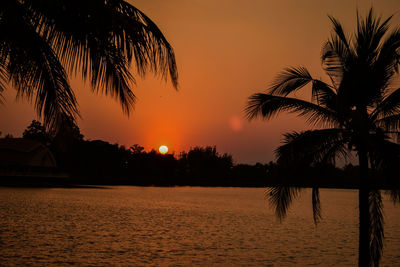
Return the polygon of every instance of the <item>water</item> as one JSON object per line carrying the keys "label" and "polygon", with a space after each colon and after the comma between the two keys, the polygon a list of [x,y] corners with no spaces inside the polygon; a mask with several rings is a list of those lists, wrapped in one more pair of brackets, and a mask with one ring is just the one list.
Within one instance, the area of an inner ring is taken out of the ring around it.
{"label": "water", "polygon": [[[106,189],[36,189],[0,188],[0,265],[64,265],[75,264],[89,266],[118,265],[123,266],[161,266],[286,266],[295,265],[338,266],[355,265],[357,261],[358,232],[357,205],[357,192],[353,190],[321,190],[323,220],[317,227],[313,226],[310,191],[306,190],[291,208],[287,218],[281,223],[277,221],[265,198],[265,189],[233,188],[205,188],[189,187],[171,188],[111,187]],[[385,247],[381,266],[400,266],[400,209],[385,198]]]}

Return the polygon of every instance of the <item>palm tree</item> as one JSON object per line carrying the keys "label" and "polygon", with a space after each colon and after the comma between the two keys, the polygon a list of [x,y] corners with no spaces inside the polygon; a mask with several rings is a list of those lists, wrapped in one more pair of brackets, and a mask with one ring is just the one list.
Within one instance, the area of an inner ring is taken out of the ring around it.
{"label": "palm tree", "polygon": [[[306,118],[309,123],[320,128],[306,131],[289,133],[284,136],[284,143],[275,151],[280,164],[289,164],[294,161],[300,161],[304,165],[311,166],[322,163],[334,163],[338,156],[347,157],[352,150],[357,154],[360,168],[359,195],[359,266],[378,266],[383,246],[384,237],[381,193],[378,186],[372,183],[369,173],[369,169],[387,169],[394,166],[394,162],[400,162],[400,146],[393,141],[400,129],[400,88],[394,88],[391,83],[396,77],[400,61],[400,29],[388,32],[390,17],[385,20],[375,17],[372,8],[364,20],[357,15],[357,29],[353,36],[346,35],[339,21],[332,17],[329,17],[333,25],[333,33],[323,47],[321,56],[322,66],[330,81],[329,83],[313,78],[305,67],[288,68],[279,74],[267,93],[258,93],[250,96],[246,109],[248,119],[260,118],[269,119],[281,112],[290,112]],[[269,189],[270,201],[280,219],[284,217],[289,206],[301,189],[281,186]],[[312,188],[312,203],[315,224],[321,218],[318,188]],[[312,84],[310,102],[291,96],[308,84]],[[399,202],[399,190],[391,190],[392,200]]]}
{"label": "palm tree", "polygon": [[68,74],[81,74],[84,79],[89,79],[93,91],[107,94],[119,100],[125,113],[129,114],[134,105],[135,97],[131,89],[136,80],[129,70],[132,61],[137,74],[142,76],[149,71],[159,74],[165,79],[169,76],[175,88],[177,88],[177,71],[173,49],[154,22],[138,9],[123,0],[1,0],[0,5],[0,97],[9,82],[17,89],[17,97],[25,97],[34,102],[35,108],[39,116],[44,118],[44,123],[47,127],[54,128],[65,118],[70,119],[79,116],[76,99],[68,81]]}

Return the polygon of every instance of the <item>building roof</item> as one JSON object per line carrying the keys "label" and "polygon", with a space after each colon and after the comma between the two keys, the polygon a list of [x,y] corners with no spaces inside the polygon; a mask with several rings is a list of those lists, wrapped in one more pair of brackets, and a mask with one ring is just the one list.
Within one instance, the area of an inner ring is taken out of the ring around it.
{"label": "building roof", "polygon": [[5,166],[40,167],[56,167],[56,162],[54,157],[50,150],[46,146],[39,142],[27,139],[21,138],[5,138],[0,140],[0,166]]}

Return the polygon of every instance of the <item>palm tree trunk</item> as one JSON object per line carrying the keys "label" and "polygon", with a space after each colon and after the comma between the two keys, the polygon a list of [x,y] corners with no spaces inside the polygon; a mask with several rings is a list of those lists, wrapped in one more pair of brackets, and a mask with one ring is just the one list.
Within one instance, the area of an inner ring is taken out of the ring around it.
{"label": "palm tree trunk", "polygon": [[360,174],[359,189],[359,250],[358,267],[366,267],[370,266],[371,262],[370,251],[370,236],[369,231],[370,227],[369,196],[368,170],[368,158],[366,150],[363,146],[361,146],[358,153],[359,159]]}

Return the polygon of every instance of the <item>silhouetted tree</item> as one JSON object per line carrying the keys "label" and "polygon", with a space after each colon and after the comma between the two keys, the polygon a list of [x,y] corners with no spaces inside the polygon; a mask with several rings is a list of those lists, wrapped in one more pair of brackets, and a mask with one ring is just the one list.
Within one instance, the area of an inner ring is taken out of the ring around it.
{"label": "silhouetted tree", "polygon": [[129,148],[132,153],[135,154],[140,154],[144,151],[144,147],[141,146],[137,144],[132,145],[130,148]]}
{"label": "silhouetted tree", "polygon": [[232,167],[232,156],[225,154],[221,155],[216,151],[216,147],[206,146],[208,147],[195,147],[190,149],[188,153],[183,152],[181,155],[180,162],[184,174],[191,179],[194,179],[196,183],[203,185],[215,185],[228,176]]}
{"label": "silhouetted tree", "polygon": [[82,145],[83,140],[83,136],[80,131],[79,127],[76,125],[75,121],[69,118],[65,118],[60,122],[59,129],[54,136],[51,148],[57,159],[60,166],[69,169],[74,168],[72,164],[76,164],[76,156],[80,153],[80,149]]}
{"label": "silhouetted tree", "polygon": [[7,139],[11,139],[15,137],[11,134],[9,133],[7,134],[6,134],[4,138]]}
{"label": "silhouetted tree", "polygon": [[45,127],[56,128],[65,118],[74,119],[78,114],[77,103],[69,82],[67,73],[80,73],[84,79],[89,79],[94,91],[104,93],[118,99],[125,113],[129,113],[132,109],[135,99],[131,88],[135,81],[130,71],[130,67],[133,60],[138,76],[150,71],[161,74],[165,79],[170,76],[174,86],[177,87],[177,71],[173,49],[153,21],[135,7],[123,0],[1,0],[0,8],[0,94],[5,88],[4,84],[10,80],[20,96],[33,100],[38,116],[43,117]]}
{"label": "silhouetted tree", "polygon": [[125,149],[122,150],[117,144],[113,144],[100,140],[94,140],[92,141],[82,141],[73,149],[69,155],[70,164],[69,165],[69,170],[72,175],[72,177],[78,181],[95,184],[118,184],[118,179],[122,176],[126,166],[125,154],[120,152],[125,152]]}
{"label": "silhouetted tree", "polygon": [[[331,128],[289,133],[284,135],[284,144],[276,150],[278,163],[293,166],[294,161],[303,166],[311,166],[322,163],[334,163],[337,155],[345,157],[351,150],[358,154],[360,172],[359,193],[359,266],[378,266],[383,246],[383,222],[381,194],[377,187],[372,186],[368,170],[388,166],[398,166],[400,157],[399,145],[391,141],[394,134],[398,134],[400,129],[400,89],[392,90],[391,82],[395,76],[400,63],[400,28],[388,34],[390,17],[382,22],[380,18],[375,18],[372,9],[364,20],[357,16],[357,31],[351,39],[345,34],[341,25],[335,18],[330,17],[334,30],[332,36],[322,48],[322,65],[331,81],[331,85],[312,77],[304,67],[286,69],[275,80],[268,93],[260,93],[252,95],[247,106],[247,114],[250,119],[260,116],[268,120],[278,113],[286,111],[296,113],[305,118],[311,123],[333,127]],[[276,211],[277,216],[281,219],[285,216],[287,209],[300,190],[299,188],[275,187],[270,190],[270,200]],[[320,205],[318,188],[312,188],[314,220],[316,224],[320,218]],[[310,82],[312,86],[311,101],[290,97]],[[399,200],[398,190],[392,190],[392,197],[395,202]]]}
{"label": "silhouetted tree", "polygon": [[266,164],[256,163],[255,165],[243,164],[238,164],[233,166],[231,170],[231,176],[232,182],[231,180],[232,185],[239,186],[266,186],[272,182],[273,182],[270,175],[269,170],[269,166]]}
{"label": "silhouetted tree", "polygon": [[52,140],[52,138],[51,134],[47,132],[45,127],[38,121],[34,120],[32,120],[31,124],[24,130],[23,134],[23,138],[34,140],[39,142],[47,146],[49,146]]}

